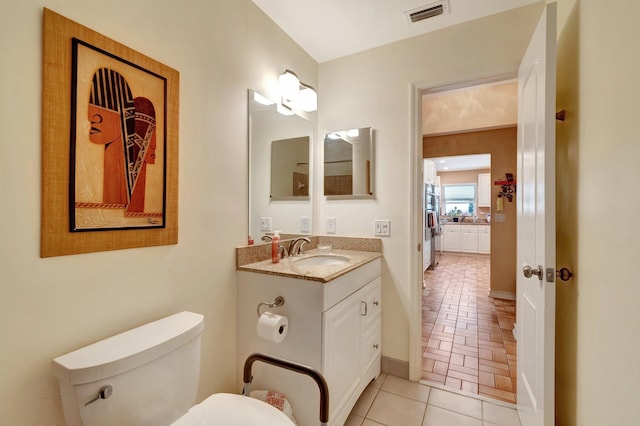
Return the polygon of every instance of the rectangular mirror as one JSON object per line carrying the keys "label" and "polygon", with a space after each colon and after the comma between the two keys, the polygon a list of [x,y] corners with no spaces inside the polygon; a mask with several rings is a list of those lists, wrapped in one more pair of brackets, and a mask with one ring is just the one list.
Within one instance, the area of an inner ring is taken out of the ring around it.
{"label": "rectangular mirror", "polygon": [[249,233],[258,244],[262,236],[277,229],[284,234],[307,234],[312,232],[311,178],[311,148],[313,143],[314,123],[298,115],[283,115],[277,111],[277,104],[254,91],[248,90],[249,127]]}
{"label": "rectangular mirror", "polygon": [[361,198],[374,198],[374,146],[373,129],[368,127],[325,133],[324,138],[324,194],[328,199]]}
{"label": "rectangular mirror", "polygon": [[271,141],[271,200],[302,199],[309,199],[309,152],[310,136],[302,136],[293,138]]}

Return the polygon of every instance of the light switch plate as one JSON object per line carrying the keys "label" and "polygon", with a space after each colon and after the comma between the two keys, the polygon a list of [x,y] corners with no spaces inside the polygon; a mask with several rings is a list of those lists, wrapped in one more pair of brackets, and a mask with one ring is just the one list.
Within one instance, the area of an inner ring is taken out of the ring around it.
{"label": "light switch plate", "polygon": [[376,236],[385,237],[389,237],[390,235],[390,221],[388,220],[375,220],[374,223],[374,235]]}
{"label": "light switch plate", "polygon": [[269,217],[261,217],[260,220],[260,230],[263,231],[270,231],[271,229],[271,218]]}
{"label": "light switch plate", "polygon": [[330,234],[335,234],[336,232],[336,218],[334,217],[328,217],[327,220],[327,233]]}
{"label": "light switch plate", "polygon": [[300,220],[300,232],[303,233],[309,233],[310,225],[309,217],[301,217]]}

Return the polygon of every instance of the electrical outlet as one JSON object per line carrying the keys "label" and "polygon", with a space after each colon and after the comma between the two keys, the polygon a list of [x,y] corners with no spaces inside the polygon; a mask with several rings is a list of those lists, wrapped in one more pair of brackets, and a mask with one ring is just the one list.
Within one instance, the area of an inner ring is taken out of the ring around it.
{"label": "electrical outlet", "polygon": [[300,232],[305,233],[309,233],[310,225],[309,217],[301,217],[300,220]]}
{"label": "electrical outlet", "polygon": [[374,223],[374,236],[389,237],[390,235],[390,221],[388,220],[375,220]]}
{"label": "electrical outlet", "polygon": [[334,217],[331,217],[327,218],[327,233],[330,234],[335,234],[336,232],[336,218]]}
{"label": "electrical outlet", "polygon": [[263,231],[270,231],[271,229],[271,218],[267,217],[264,217],[260,218],[260,230]]}

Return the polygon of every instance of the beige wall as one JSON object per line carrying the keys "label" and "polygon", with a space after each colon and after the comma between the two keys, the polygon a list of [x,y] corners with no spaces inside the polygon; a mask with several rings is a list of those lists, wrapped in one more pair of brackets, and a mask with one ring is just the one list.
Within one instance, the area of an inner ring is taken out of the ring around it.
{"label": "beige wall", "polygon": [[466,131],[473,129],[482,129],[507,126],[517,123],[517,81],[510,80],[506,82],[500,82],[467,88],[424,95],[422,101],[422,135],[428,135]]}
{"label": "beige wall", "polygon": [[412,163],[423,156],[412,144],[411,124],[411,84],[426,88],[484,77],[508,74],[514,75],[542,7],[537,4],[531,6],[492,16],[425,35],[320,64],[319,109],[318,120],[320,133],[348,128],[372,126],[375,130],[375,200],[343,201],[319,199],[317,205],[317,231],[326,233],[326,217],[335,217],[338,235],[372,236],[374,219],[389,219],[391,223],[391,236],[383,239],[383,356],[405,361],[409,360],[409,316],[412,311],[414,288],[420,283],[410,280],[411,257],[415,255],[415,248],[410,245],[412,228],[410,221]]}
{"label": "beige wall", "polygon": [[[248,0],[178,2],[170,0],[20,0],[0,3],[0,49],[4,57],[0,71],[0,127],[3,131],[0,146],[0,177],[3,183],[0,222],[0,423],[15,425],[63,425],[58,389],[49,367],[52,358],[118,332],[181,310],[191,310],[205,315],[199,399],[215,391],[237,392],[236,354],[236,287],[234,247],[247,243],[247,88],[252,88],[272,96],[277,86],[277,75],[287,68],[294,70],[306,82],[316,87],[318,65]],[[43,5],[180,71],[180,126],[179,245],[40,259],[39,254],[40,192],[41,27]]]}
{"label": "beige wall", "polygon": [[559,0],[557,109],[567,109],[567,121],[557,123],[557,265],[571,267],[575,274],[572,281],[557,284],[556,377],[557,425],[629,425],[637,423],[638,387],[640,372],[638,365],[640,318],[640,290],[637,267],[640,250],[640,222],[622,219],[617,212],[634,212],[640,209],[638,193],[640,146],[638,136],[640,58],[635,45],[640,38],[640,29],[635,18],[640,14],[640,3],[632,0],[618,1],[616,5],[588,0]]}
{"label": "beige wall", "polygon": [[[516,169],[517,131],[515,127],[508,128],[428,137],[423,137],[423,154],[424,158],[457,155],[491,153],[491,182],[505,179],[507,173],[512,173],[517,182]],[[491,276],[490,283],[491,291],[516,294],[516,202],[503,201],[504,208],[505,222],[496,222],[494,213],[491,228]],[[495,212],[497,196],[500,190],[499,186],[491,185],[491,197],[492,211]]]}

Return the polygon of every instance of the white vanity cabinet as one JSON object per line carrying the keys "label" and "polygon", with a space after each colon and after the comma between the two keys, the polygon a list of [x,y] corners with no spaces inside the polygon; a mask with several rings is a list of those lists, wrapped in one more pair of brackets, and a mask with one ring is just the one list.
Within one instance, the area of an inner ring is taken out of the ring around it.
{"label": "white vanity cabinet", "polygon": [[[377,258],[326,283],[317,281],[243,271],[237,271],[238,281],[237,309],[238,321],[237,357],[238,374],[240,378],[244,361],[251,353],[258,352],[290,360],[310,366],[320,372],[326,379],[329,389],[330,425],[343,425],[363,390],[380,372],[381,338],[381,259]],[[294,416],[300,426],[319,424],[319,392],[316,384],[308,377],[268,365],[256,363],[252,372],[254,379],[252,389],[276,390],[286,395],[293,408]],[[289,329],[286,338],[280,344],[257,337],[257,304],[272,301],[280,295],[286,302],[278,308],[262,308],[261,312],[267,311],[288,317]]]}
{"label": "white vanity cabinet", "polygon": [[380,306],[381,278],[376,278],[363,288],[323,313],[323,372],[330,389],[330,406],[336,407],[334,413],[339,412],[348,415],[355,401],[351,401],[353,396],[361,393],[364,385],[379,374],[380,358],[381,322]]}

